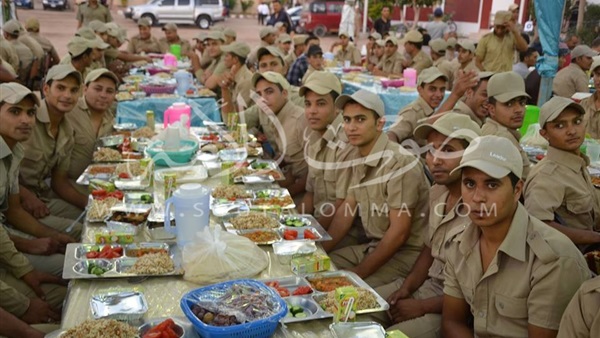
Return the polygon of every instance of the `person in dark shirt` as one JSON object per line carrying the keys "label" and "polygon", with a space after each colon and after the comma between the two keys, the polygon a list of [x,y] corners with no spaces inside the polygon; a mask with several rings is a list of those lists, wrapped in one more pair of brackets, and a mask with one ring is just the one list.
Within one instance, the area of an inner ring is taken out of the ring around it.
{"label": "person in dark shirt", "polygon": [[310,45],[319,45],[320,41],[318,37],[311,35],[305,41],[306,49],[305,53],[298,57],[292,65],[289,70],[287,74],[287,79],[290,84],[294,86],[302,86],[302,79],[307,71],[309,66],[307,55]]}
{"label": "person in dark shirt", "polygon": [[273,13],[267,23],[268,26],[274,26],[277,22],[281,22],[285,25],[287,34],[291,33],[292,22],[288,14],[281,4],[280,0],[273,0],[272,3],[272,7]]}
{"label": "person in dark shirt", "polygon": [[390,7],[386,6],[384,6],[381,13],[381,17],[377,19],[374,23],[374,30],[380,34],[381,34],[384,39],[387,34],[388,34],[391,28],[390,11]]}
{"label": "person in dark shirt", "polygon": [[[538,71],[535,69],[529,73],[525,79],[526,92],[531,97],[527,99],[527,105],[537,105],[538,101],[538,96],[540,88],[541,82],[541,77]],[[570,55],[570,51],[565,43],[561,42],[559,45],[559,49],[558,70],[564,68],[566,64],[566,58]]]}

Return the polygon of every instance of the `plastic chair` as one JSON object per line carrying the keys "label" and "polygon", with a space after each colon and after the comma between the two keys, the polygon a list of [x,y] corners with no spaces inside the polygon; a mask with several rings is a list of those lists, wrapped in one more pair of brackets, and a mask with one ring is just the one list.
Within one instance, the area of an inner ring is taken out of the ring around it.
{"label": "plastic chair", "polygon": [[523,135],[527,132],[529,125],[534,124],[539,122],[539,116],[540,108],[536,106],[532,105],[527,105],[525,110],[525,114],[522,126],[520,129],[521,135]]}

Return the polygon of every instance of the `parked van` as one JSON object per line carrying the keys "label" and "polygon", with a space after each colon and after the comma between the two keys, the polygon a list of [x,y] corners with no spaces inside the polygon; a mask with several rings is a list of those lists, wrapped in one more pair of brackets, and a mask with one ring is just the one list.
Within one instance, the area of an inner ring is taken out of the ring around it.
{"label": "parked van", "polygon": [[[333,1],[317,0],[312,2],[305,4],[302,13],[297,32],[302,32],[311,33],[319,37],[323,37],[328,33],[338,33],[340,25],[344,1]],[[372,26],[371,20],[369,18],[367,25],[370,29]]]}
{"label": "parked van", "polygon": [[194,24],[203,29],[208,29],[214,22],[224,20],[224,8],[222,0],[150,0],[147,4],[129,7],[124,13],[126,17],[129,17],[136,21],[143,17],[150,19],[153,25],[170,23],[183,24]]}

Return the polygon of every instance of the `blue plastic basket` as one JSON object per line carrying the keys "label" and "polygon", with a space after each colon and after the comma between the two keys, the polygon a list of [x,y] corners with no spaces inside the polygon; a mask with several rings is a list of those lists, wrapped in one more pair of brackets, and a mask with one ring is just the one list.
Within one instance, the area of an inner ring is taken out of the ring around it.
{"label": "blue plastic basket", "polygon": [[[185,294],[180,301],[180,306],[182,310],[200,336],[204,338],[234,337],[261,338],[267,338],[272,336],[277,328],[280,319],[286,315],[288,310],[286,303],[275,290],[258,281],[247,279],[239,279],[203,287],[193,290]],[[224,327],[207,325],[195,316],[190,308],[200,300],[207,301],[213,300],[223,295],[233,284],[250,286],[261,290],[270,295],[276,304],[275,313],[269,317],[248,323]]]}

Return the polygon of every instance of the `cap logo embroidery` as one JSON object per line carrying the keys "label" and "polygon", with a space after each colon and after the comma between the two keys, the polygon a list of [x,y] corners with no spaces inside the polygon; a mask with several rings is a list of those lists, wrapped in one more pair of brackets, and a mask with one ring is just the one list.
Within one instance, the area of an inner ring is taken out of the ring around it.
{"label": "cap logo embroidery", "polygon": [[493,152],[490,152],[489,155],[491,157],[501,161],[505,162],[508,160],[503,156]]}

